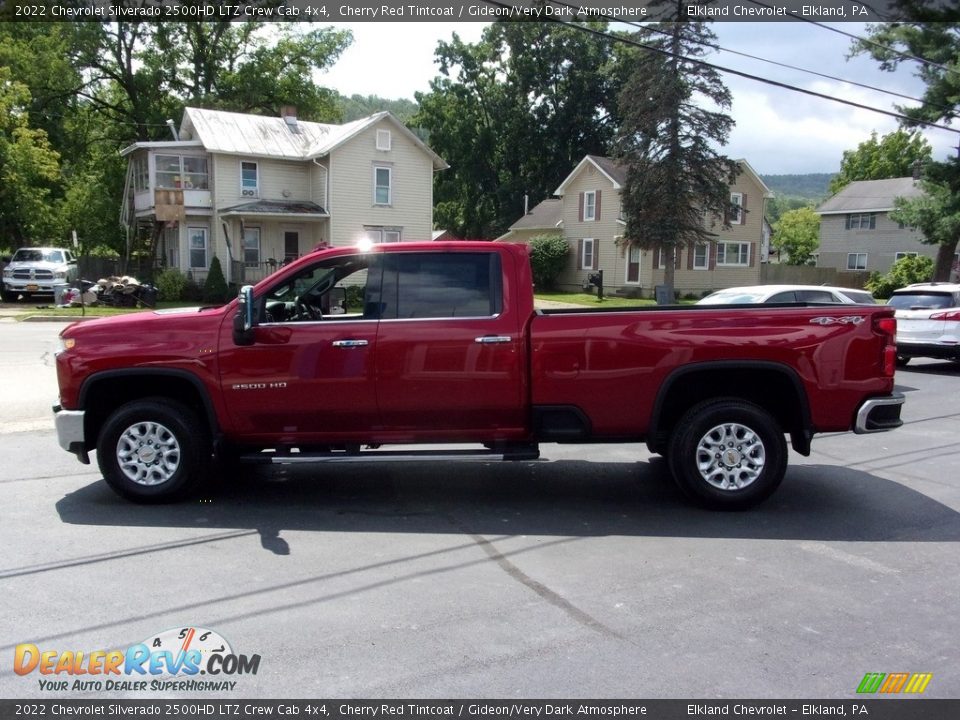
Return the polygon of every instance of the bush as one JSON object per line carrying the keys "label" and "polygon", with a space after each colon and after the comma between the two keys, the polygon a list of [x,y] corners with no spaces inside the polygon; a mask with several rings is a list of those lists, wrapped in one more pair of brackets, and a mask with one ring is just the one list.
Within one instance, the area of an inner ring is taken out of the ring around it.
{"label": "bush", "polygon": [[539,289],[545,289],[552,288],[556,279],[566,266],[567,258],[570,248],[566,240],[562,237],[554,235],[542,235],[533,238],[530,242],[530,259],[535,286]]}
{"label": "bush", "polygon": [[203,290],[203,301],[213,303],[221,304],[226,302],[229,296],[229,292],[219,259],[220,258],[214,257],[211,262],[207,277],[204,283]]}
{"label": "bush", "polygon": [[885,276],[873,271],[865,284],[865,288],[878,298],[889,298],[895,290],[911,284],[928,282],[933,278],[934,270],[934,262],[931,258],[923,256],[905,256],[893,264],[889,272]]}
{"label": "bush", "polygon": [[187,278],[177,268],[167,268],[158,275],[155,283],[159,292],[159,299],[166,301],[178,301],[183,299],[184,292],[187,282]]}

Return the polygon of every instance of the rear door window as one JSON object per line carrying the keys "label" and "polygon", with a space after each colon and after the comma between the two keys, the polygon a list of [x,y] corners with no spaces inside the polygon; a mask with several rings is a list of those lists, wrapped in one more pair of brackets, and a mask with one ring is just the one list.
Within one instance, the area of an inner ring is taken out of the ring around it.
{"label": "rear door window", "polygon": [[388,256],[384,279],[385,295],[395,282],[395,318],[402,319],[489,317],[498,315],[502,309],[502,292],[500,258],[498,253],[398,253]]}
{"label": "rear door window", "polygon": [[897,293],[892,296],[888,304],[897,309],[910,310],[924,310],[928,309],[933,310],[947,308],[957,306],[952,293],[941,293],[919,292],[917,293]]}

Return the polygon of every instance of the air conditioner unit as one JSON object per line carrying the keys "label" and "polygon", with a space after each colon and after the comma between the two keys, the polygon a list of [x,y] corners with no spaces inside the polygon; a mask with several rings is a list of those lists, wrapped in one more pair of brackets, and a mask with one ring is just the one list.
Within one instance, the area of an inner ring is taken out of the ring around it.
{"label": "air conditioner unit", "polygon": [[256,190],[248,189],[243,189],[242,191],[242,195],[246,197],[255,197],[257,196],[257,192]]}

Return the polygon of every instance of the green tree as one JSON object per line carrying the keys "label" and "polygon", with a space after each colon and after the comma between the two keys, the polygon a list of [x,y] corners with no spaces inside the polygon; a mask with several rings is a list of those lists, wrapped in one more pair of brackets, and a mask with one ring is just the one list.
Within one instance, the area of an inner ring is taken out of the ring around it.
{"label": "green tree", "polygon": [[[930,0],[894,0],[892,22],[869,26],[868,41],[855,41],[851,49],[855,53],[867,53],[879,62],[882,69],[893,72],[904,62],[909,62],[925,85],[922,105],[896,108],[910,118],[907,125],[920,126],[929,122],[949,122],[957,118],[960,104],[960,25],[956,21],[956,10],[953,4]],[[925,187],[929,196],[941,198],[924,206],[926,218],[913,223],[917,227],[930,229],[923,231],[927,241],[938,245],[934,279],[939,281],[949,279],[960,235],[960,224],[954,220],[960,211],[960,164],[955,159],[940,163],[929,163],[924,171]],[[926,59],[927,63],[916,63],[906,55]]]}
{"label": "green tree", "polygon": [[226,301],[229,294],[228,287],[220,263],[219,258],[215,256],[212,258],[207,276],[204,282],[203,291],[203,302],[222,303]]}
{"label": "green tree", "polygon": [[0,67],[0,237],[18,246],[27,242],[42,243],[61,239],[62,229],[49,202],[52,190],[59,180],[59,155],[51,146],[45,131],[30,127],[28,108],[32,99],[27,87],[13,79],[10,67]]}
{"label": "green tree", "polygon": [[[729,227],[728,214],[732,210],[729,185],[740,171],[736,163],[714,149],[725,145],[734,121],[722,111],[730,109],[731,97],[716,71],[695,62],[717,38],[702,22],[686,22],[688,2],[683,0],[655,3],[667,9],[669,21],[646,27],[633,35],[638,42],[659,48],[659,52],[637,51],[629,78],[618,99],[622,121],[616,144],[615,156],[627,166],[626,183],[621,195],[626,224],[623,242],[651,249],[660,248],[665,255],[665,283],[673,297],[676,252],[685,245],[714,240],[716,236],[704,223],[705,218]],[[706,100],[717,109],[706,108]]]}
{"label": "green tree", "polygon": [[929,282],[932,278],[934,267],[933,259],[923,256],[906,256],[896,261],[885,276],[877,272],[871,273],[870,277],[865,284],[865,288],[878,298],[889,298],[895,290],[911,284]]}
{"label": "green tree", "polygon": [[539,289],[547,289],[552,288],[556,279],[565,267],[570,250],[569,244],[563,237],[555,235],[540,235],[533,238],[530,242],[530,259],[535,287]]}
{"label": "green tree", "polygon": [[[585,154],[606,154],[613,129],[613,87],[606,69],[609,59],[605,41],[579,29],[551,23],[497,22],[486,28],[479,43],[465,43],[455,34],[450,42],[440,42],[435,53],[441,74],[431,82],[430,93],[416,95],[421,108],[411,123],[427,132],[430,145],[452,166],[434,177],[435,223],[460,237],[493,237],[500,234],[522,214],[524,194],[534,202],[547,198]],[[605,24],[590,23],[590,28],[606,28]]]}
{"label": "green tree", "polygon": [[852,181],[887,179],[910,176],[932,159],[932,148],[919,131],[910,131],[899,129],[878,139],[875,130],[871,135],[870,139],[859,144],[856,150],[844,151],[839,172],[830,182],[830,193],[835,194]]}
{"label": "green tree", "polygon": [[785,212],[773,227],[772,245],[780,253],[781,261],[790,265],[804,265],[809,263],[819,246],[819,237],[820,217],[810,206]]}

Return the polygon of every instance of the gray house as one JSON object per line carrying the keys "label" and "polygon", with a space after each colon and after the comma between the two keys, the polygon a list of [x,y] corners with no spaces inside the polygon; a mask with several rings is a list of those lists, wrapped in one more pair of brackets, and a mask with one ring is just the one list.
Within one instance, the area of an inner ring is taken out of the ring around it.
{"label": "gray house", "polygon": [[849,271],[888,272],[895,261],[907,255],[923,255],[936,259],[937,246],[922,243],[923,236],[918,230],[902,226],[888,216],[894,208],[896,198],[915,198],[923,194],[917,181],[911,177],[889,179],[852,182],[817,208],[820,218],[820,247],[816,266],[834,268],[841,272]]}

